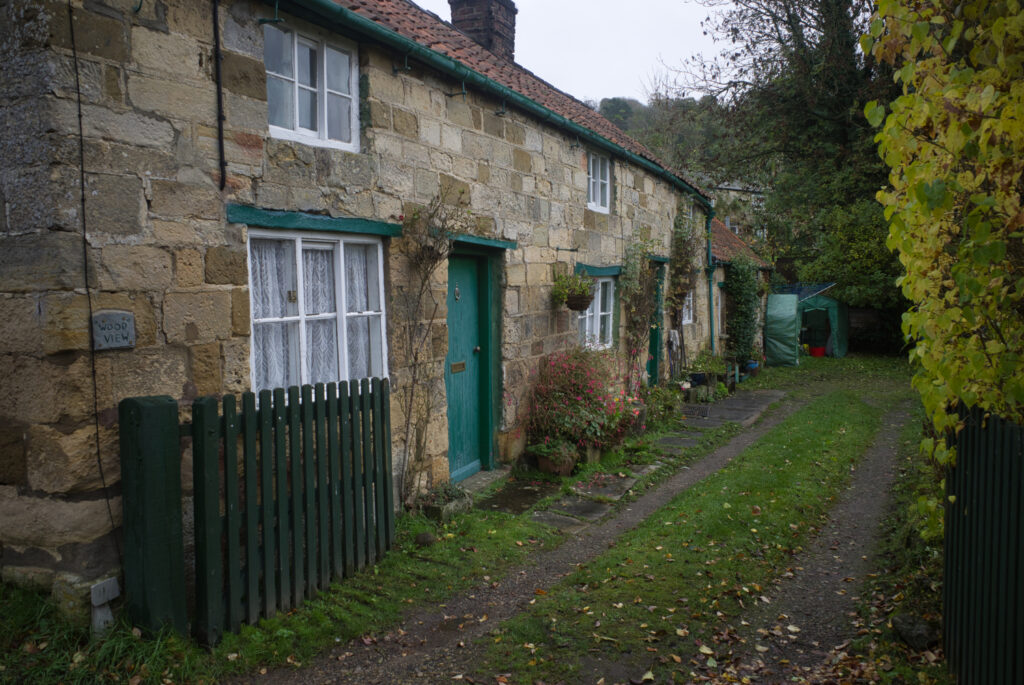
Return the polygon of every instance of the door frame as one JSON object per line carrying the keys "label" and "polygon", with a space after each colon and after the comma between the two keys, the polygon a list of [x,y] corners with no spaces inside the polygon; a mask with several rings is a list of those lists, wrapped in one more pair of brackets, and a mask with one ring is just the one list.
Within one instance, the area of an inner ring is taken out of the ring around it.
{"label": "door frame", "polygon": [[478,267],[478,305],[479,337],[481,350],[479,398],[485,406],[481,407],[479,425],[479,443],[482,449],[480,470],[493,470],[497,460],[497,430],[502,392],[500,365],[501,319],[500,280],[502,251],[484,246],[454,241],[451,257],[476,259]]}

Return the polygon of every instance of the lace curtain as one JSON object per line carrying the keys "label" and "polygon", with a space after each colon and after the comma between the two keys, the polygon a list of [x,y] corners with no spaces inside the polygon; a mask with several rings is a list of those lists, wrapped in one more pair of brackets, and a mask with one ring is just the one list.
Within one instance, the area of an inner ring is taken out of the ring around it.
{"label": "lace curtain", "polygon": [[294,298],[297,288],[294,253],[294,242],[289,240],[252,239],[251,244],[251,284],[254,324],[253,330],[252,353],[256,389],[286,387],[299,383],[298,360],[298,329],[296,322],[258,322],[259,319],[294,316],[298,313]]}

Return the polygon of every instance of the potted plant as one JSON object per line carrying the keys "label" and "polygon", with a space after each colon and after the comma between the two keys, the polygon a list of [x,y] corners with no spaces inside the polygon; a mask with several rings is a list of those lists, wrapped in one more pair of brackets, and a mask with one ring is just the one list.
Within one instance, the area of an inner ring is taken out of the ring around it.
{"label": "potted plant", "polygon": [[578,456],[577,448],[570,442],[559,439],[546,439],[545,442],[532,445],[527,447],[527,451],[536,458],[539,470],[545,473],[562,476],[570,475],[577,462]]}
{"label": "potted plant", "polygon": [[566,304],[572,311],[586,311],[593,299],[593,279],[583,273],[577,274],[560,274],[555,277],[552,292],[552,297],[556,305]]}
{"label": "potted plant", "polygon": [[724,375],[726,371],[724,360],[720,357],[714,356],[708,350],[704,350],[696,357],[690,367],[690,375],[691,383],[695,386],[711,384],[711,380],[710,376],[719,375]]}

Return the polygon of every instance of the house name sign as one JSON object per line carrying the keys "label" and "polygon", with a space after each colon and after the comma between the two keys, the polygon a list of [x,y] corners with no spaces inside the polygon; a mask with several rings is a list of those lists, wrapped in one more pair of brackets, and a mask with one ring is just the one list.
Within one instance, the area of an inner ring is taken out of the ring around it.
{"label": "house name sign", "polygon": [[134,314],[128,311],[112,310],[103,310],[95,313],[92,318],[93,340],[93,350],[100,350],[126,348],[134,348],[136,344],[136,336]]}

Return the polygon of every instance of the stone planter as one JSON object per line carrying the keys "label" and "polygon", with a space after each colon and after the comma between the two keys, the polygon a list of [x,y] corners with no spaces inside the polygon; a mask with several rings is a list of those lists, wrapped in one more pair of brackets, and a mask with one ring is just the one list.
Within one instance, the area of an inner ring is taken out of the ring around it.
{"label": "stone planter", "polygon": [[467,493],[465,496],[454,499],[449,502],[423,505],[422,510],[424,515],[428,518],[443,523],[449,521],[457,514],[467,512],[473,507],[473,497]]}
{"label": "stone planter", "polygon": [[537,455],[538,468],[541,472],[553,475],[563,476],[561,477],[569,476],[575,466],[575,462],[571,461],[563,462],[555,462],[547,457]]}
{"label": "stone planter", "polygon": [[598,447],[590,445],[579,448],[582,463],[596,463],[600,461],[601,451]]}

